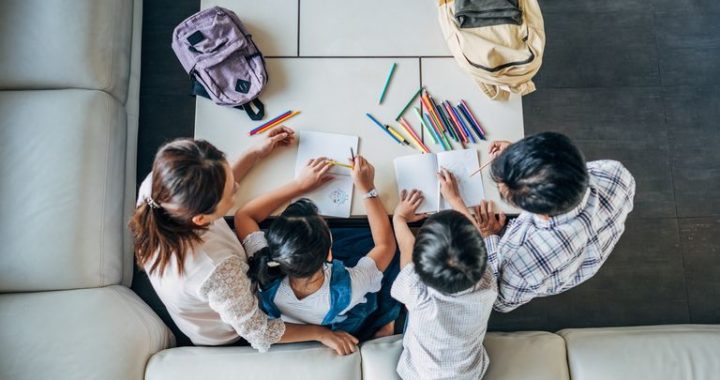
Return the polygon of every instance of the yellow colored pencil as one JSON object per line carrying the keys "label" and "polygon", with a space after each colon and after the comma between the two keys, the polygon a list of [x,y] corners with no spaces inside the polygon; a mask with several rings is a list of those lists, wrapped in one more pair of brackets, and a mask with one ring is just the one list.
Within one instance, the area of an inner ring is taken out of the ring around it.
{"label": "yellow colored pencil", "polygon": [[329,162],[333,165],[341,166],[344,167],[352,169],[353,167],[352,165],[341,163],[337,161],[333,160],[329,160]]}
{"label": "yellow colored pencil", "polygon": [[261,129],[254,132],[249,134],[253,135],[263,133],[268,130],[276,126],[277,126],[290,118],[300,113],[300,111],[295,111],[290,114],[281,119],[280,119],[273,123],[268,125]]}

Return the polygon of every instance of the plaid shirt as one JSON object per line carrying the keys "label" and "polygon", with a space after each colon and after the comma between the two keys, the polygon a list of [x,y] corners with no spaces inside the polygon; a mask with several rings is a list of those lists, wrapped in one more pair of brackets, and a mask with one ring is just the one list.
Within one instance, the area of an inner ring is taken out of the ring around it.
{"label": "plaid shirt", "polygon": [[540,216],[524,211],[508,227],[502,238],[496,235],[485,238],[488,254],[488,261],[498,280],[498,297],[494,305],[496,311],[509,312],[535,298],[558,294],[580,284],[594,275],[605,261],[625,229],[624,223],[633,206],[635,191],[635,181],[629,171],[618,161],[602,160],[587,163],[589,175],[589,189],[580,204],[570,212],[545,220]]}

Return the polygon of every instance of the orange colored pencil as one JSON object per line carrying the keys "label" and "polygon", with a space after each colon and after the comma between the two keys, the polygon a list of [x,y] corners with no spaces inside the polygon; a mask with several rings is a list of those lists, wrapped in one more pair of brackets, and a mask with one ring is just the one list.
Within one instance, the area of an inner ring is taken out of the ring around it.
{"label": "orange colored pencil", "polygon": [[426,91],[421,95],[421,99],[427,109],[433,123],[436,124],[436,128],[442,135],[445,131],[445,126],[440,122],[439,118],[436,113],[430,102]]}
{"label": "orange colored pencil", "polygon": [[430,153],[430,149],[426,146],[418,136],[406,120],[402,117],[400,119],[400,123],[408,133],[415,142],[421,149],[422,151],[426,153]]}
{"label": "orange colored pencil", "polygon": [[300,111],[295,111],[290,114],[280,119],[271,124],[269,124],[261,129],[254,131],[249,132],[250,135],[253,135],[262,133],[276,126],[277,126],[290,118],[300,113]]}

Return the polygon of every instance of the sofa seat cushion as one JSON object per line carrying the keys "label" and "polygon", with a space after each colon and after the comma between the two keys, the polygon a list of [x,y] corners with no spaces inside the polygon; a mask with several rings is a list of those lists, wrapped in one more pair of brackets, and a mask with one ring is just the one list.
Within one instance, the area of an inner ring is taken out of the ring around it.
{"label": "sofa seat cushion", "polygon": [[607,379],[660,380],[686,379],[691,380],[706,380],[717,379],[720,374],[720,325],[667,325],[659,326],[577,329],[562,330],[558,333],[566,339],[570,372],[574,380],[603,380]]}
{"label": "sofa seat cushion", "polygon": [[173,337],[159,318],[132,291],[122,286],[112,286],[103,288],[50,292],[0,295],[0,379],[27,380],[48,379],[141,379],[148,359],[156,352],[173,344]]}
{"label": "sofa seat cushion", "polygon": [[[518,332],[514,333],[487,333],[484,343],[490,358],[490,366],[483,380],[558,380],[569,379],[566,357],[565,345],[563,339],[555,334],[544,332]],[[395,370],[402,350],[402,335],[396,335],[367,342],[361,347],[363,380],[381,380],[400,379]]]}
{"label": "sofa seat cushion", "polygon": [[145,380],[222,379],[267,380],[277,379],[282,380],[358,380],[362,379],[360,353],[356,352],[347,356],[339,356],[333,351],[317,343],[300,343],[296,344],[276,344],[266,353],[260,353],[249,347],[182,347],[161,351],[152,357],[147,367]]}
{"label": "sofa seat cushion", "polygon": [[0,91],[0,211],[0,241],[4,242],[0,250],[0,292],[56,290],[103,286],[120,283],[123,269],[123,241],[126,231],[123,205],[125,189],[126,116],[122,104],[104,92],[91,90],[46,90],[42,91]]}
{"label": "sofa seat cushion", "polygon": [[43,89],[78,88],[102,90],[111,94],[121,102],[125,102],[129,77],[133,16],[133,0],[98,1],[94,0],[2,0],[0,4],[0,75],[0,89]]}

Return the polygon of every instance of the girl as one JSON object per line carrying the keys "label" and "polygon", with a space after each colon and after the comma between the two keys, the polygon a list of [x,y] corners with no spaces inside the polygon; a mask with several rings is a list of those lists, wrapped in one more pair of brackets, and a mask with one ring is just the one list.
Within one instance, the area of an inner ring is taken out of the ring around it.
{"label": "girl", "polygon": [[[134,237],[135,253],[138,265],[146,271],[152,285],[179,329],[197,345],[223,345],[235,343],[243,338],[260,351],[266,351],[272,343],[317,340],[343,354],[352,352],[357,341],[354,337],[317,326],[302,326],[286,324],[279,320],[271,320],[259,309],[247,273],[249,256],[223,218],[233,205],[233,199],[238,187],[235,180],[241,180],[258,161],[263,159],[279,146],[290,145],[294,140],[294,131],[281,127],[271,131],[262,143],[248,151],[231,167],[222,153],[209,143],[201,140],[179,139],[162,146],[156,155],[151,172],[140,187],[136,212],[129,224]],[[327,181],[328,164],[306,168],[298,179],[286,186],[286,190],[299,195],[316,187]]]}
{"label": "girl", "polygon": [[[328,326],[332,329],[346,331],[356,336],[360,335],[361,339],[392,334],[394,321],[399,314],[400,306],[388,296],[384,299],[376,294],[382,289],[383,273],[392,262],[396,251],[395,239],[385,210],[374,188],[374,169],[363,157],[356,157],[352,171],[354,183],[358,190],[365,194],[364,200],[373,242],[360,253],[361,257],[352,268],[339,260],[333,260],[334,252],[347,253],[348,247],[334,247],[330,230],[313,203],[305,198],[291,204],[270,226],[266,233],[259,231],[258,224],[280,205],[291,199],[281,192],[274,192],[253,201],[237,212],[235,218],[237,233],[243,238],[246,251],[254,253],[254,262],[251,266],[251,276],[257,279],[260,285],[259,299],[262,307],[268,315],[289,322]],[[394,275],[384,281],[389,285]],[[316,160],[309,165],[321,165]]]}

